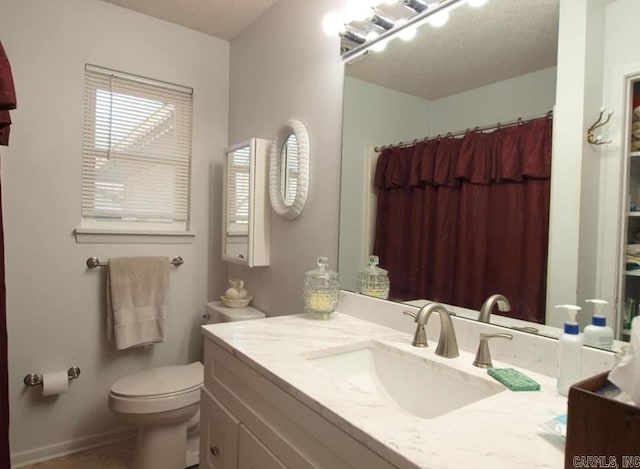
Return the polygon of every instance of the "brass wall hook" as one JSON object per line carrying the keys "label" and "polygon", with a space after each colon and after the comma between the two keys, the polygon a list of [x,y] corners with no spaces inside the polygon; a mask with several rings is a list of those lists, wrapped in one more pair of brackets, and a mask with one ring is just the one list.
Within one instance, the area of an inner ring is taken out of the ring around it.
{"label": "brass wall hook", "polygon": [[[595,135],[594,132],[596,129],[601,127],[605,125],[610,121],[613,111],[606,112],[605,108],[601,108],[599,116],[595,123],[591,125],[587,132],[587,140],[589,144],[599,145],[611,143],[612,139],[604,140],[601,135]],[[603,120],[605,113],[607,113],[607,117]]]}

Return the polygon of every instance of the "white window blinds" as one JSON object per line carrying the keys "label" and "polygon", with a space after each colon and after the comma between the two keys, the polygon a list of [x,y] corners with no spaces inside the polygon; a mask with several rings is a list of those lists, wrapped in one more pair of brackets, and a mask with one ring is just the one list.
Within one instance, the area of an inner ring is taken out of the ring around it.
{"label": "white window blinds", "polygon": [[232,152],[228,153],[227,158],[227,235],[248,235],[249,212],[250,198],[250,167],[251,147],[248,145],[239,148]]}
{"label": "white window blinds", "polygon": [[87,65],[85,73],[85,113],[83,147],[82,209],[83,225],[92,227],[126,223],[142,229],[186,230],[189,214],[189,199],[192,105],[192,89]]}

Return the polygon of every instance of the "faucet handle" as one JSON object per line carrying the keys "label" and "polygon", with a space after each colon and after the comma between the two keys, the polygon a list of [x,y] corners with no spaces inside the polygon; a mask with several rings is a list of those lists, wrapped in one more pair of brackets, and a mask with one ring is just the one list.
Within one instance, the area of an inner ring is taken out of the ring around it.
{"label": "faucet handle", "polygon": [[416,313],[409,311],[403,311],[403,314],[410,316],[417,320],[417,313]]}
{"label": "faucet handle", "polygon": [[428,347],[428,344],[424,324],[418,321],[418,314],[408,311],[403,311],[403,314],[410,316],[414,318],[414,320],[417,324],[412,343],[413,346],[420,347]]}
{"label": "faucet handle", "polygon": [[511,334],[503,333],[495,333],[491,334],[487,333],[480,333],[480,339],[478,348],[475,359],[473,363],[474,366],[482,368],[491,368],[493,367],[489,348],[488,343],[489,338],[502,338],[512,340],[513,336]]}

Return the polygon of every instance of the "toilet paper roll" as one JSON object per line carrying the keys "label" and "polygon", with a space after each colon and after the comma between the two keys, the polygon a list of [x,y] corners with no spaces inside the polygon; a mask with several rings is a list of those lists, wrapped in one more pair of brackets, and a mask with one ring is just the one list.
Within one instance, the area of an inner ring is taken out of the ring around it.
{"label": "toilet paper roll", "polygon": [[69,380],[67,370],[61,371],[43,373],[42,380],[42,396],[48,396],[57,395],[66,392],[69,386]]}

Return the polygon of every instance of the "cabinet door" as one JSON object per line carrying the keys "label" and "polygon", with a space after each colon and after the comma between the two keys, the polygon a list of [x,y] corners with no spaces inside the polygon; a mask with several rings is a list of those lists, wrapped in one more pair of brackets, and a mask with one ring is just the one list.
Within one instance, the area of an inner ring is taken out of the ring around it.
{"label": "cabinet door", "polygon": [[238,469],[287,469],[244,425],[240,425],[239,434],[239,446]]}
{"label": "cabinet door", "polygon": [[628,202],[626,242],[623,265],[625,270],[621,283],[624,302],[621,309],[620,324],[621,334],[617,334],[616,338],[626,341],[630,341],[631,327],[631,320],[640,313],[640,185],[640,79],[631,82],[630,93],[631,102],[628,104],[632,107],[629,112],[631,119],[630,135],[628,140],[629,148],[627,164],[628,170],[627,190]]}
{"label": "cabinet door", "polygon": [[228,410],[206,391],[202,390],[201,399],[200,452],[200,467],[204,469],[238,469],[238,434],[240,423]]}

